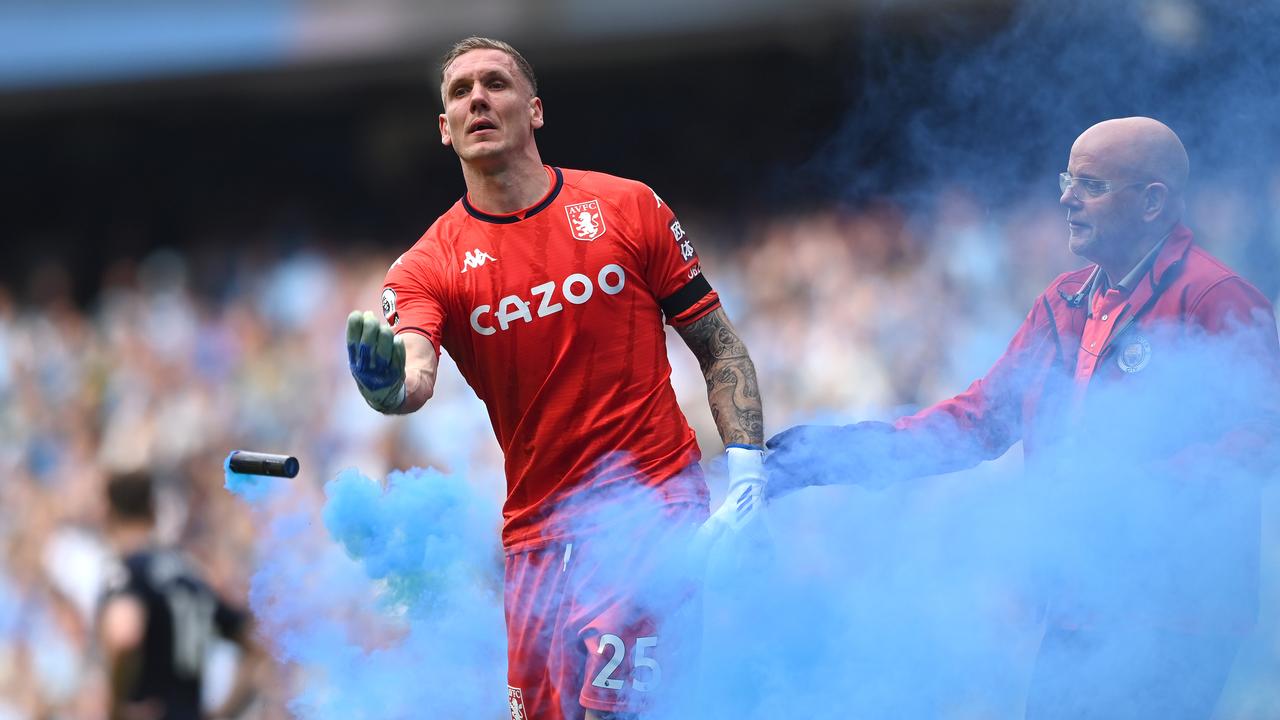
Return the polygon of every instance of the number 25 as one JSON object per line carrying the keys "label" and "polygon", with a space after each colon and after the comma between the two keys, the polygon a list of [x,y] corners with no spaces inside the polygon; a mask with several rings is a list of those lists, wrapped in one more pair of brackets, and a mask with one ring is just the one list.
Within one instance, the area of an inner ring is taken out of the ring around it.
{"label": "number 25", "polygon": [[[621,690],[625,684],[625,680],[612,677],[614,672],[623,661],[626,652],[625,643],[618,635],[604,634],[600,638],[596,654],[603,655],[607,646],[613,651],[609,660],[592,681],[593,686],[614,690]],[[652,690],[660,683],[661,675],[660,667],[656,659],[646,655],[646,650],[658,646],[658,637],[653,636],[636,638],[634,646],[633,668],[647,668],[651,671],[649,680],[643,680],[633,677],[632,684],[635,690],[644,692]]]}

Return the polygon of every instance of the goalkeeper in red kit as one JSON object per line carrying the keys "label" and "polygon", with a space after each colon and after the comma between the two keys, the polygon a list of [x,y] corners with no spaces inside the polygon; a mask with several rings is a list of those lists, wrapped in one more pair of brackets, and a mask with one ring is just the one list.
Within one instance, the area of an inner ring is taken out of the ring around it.
{"label": "goalkeeper in red kit", "polygon": [[[459,156],[467,191],[388,271],[382,296],[382,317],[357,311],[348,318],[347,339],[351,371],[368,405],[383,413],[417,412],[433,395],[440,349],[445,347],[486,407],[504,455],[508,491],[503,510],[509,698],[512,718],[623,718],[645,713],[665,685],[687,676],[671,648],[697,641],[684,637],[653,608],[631,596],[626,583],[601,583],[610,574],[642,577],[661,561],[652,550],[701,525],[704,536],[741,531],[760,521],[762,412],[755,370],[744,346],[703,272],[692,243],[666,201],[643,183],[594,172],[543,165],[533,134],[545,122],[534,73],[520,53],[502,41],[471,37],[456,44],[442,61],[440,136]],[[694,434],[679,409],[669,378],[663,320],[674,327],[700,361],[718,431],[727,449],[730,493],[711,517]],[[628,519],[625,548],[592,545],[616,513],[638,507],[645,516]],[[628,504],[627,487],[658,501]]]}

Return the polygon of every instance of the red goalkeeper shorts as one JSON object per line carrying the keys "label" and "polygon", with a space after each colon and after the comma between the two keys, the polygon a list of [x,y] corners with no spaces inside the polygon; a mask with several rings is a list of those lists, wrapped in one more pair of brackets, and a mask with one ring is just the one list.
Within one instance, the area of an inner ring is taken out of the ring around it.
{"label": "red goalkeeper shorts", "polygon": [[707,506],[700,503],[628,507],[623,503],[598,532],[524,552],[507,555],[505,566],[505,609],[508,640],[509,701],[512,720],[575,720],[584,716],[584,708],[617,712],[644,712],[675,700],[694,668],[701,631],[697,584],[689,571],[683,551],[692,532],[707,518]]}

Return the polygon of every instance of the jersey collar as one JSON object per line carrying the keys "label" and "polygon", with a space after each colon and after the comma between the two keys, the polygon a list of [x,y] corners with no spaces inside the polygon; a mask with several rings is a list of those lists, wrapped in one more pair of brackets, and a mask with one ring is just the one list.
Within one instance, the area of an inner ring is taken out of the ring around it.
{"label": "jersey collar", "polygon": [[468,214],[477,219],[486,222],[496,224],[512,224],[532,217],[551,205],[563,187],[563,176],[559,167],[544,166],[553,177],[551,187],[546,195],[538,202],[531,207],[508,214],[492,214],[484,212],[474,207],[465,193],[461,201],[464,208]]}

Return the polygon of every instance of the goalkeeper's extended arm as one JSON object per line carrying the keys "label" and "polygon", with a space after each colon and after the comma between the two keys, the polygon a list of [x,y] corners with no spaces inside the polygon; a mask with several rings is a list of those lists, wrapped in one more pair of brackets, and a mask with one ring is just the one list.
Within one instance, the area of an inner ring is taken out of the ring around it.
{"label": "goalkeeper's extended arm", "polygon": [[347,326],[347,343],[349,367],[358,389],[371,408],[383,413],[410,413],[420,408],[432,395],[438,363],[438,357],[431,342],[422,336],[409,333],[398,336],[394,335],[390,327],[371,312],[355,311],[349,315]]}

